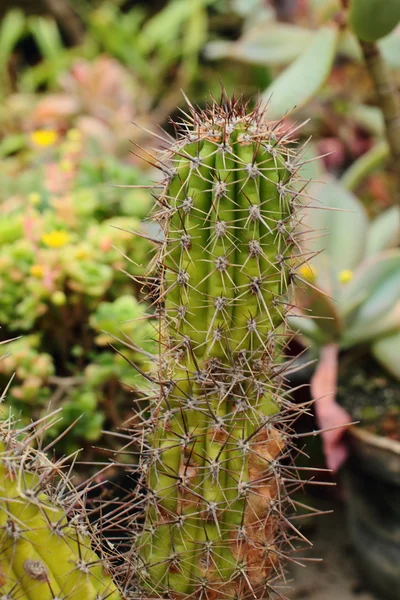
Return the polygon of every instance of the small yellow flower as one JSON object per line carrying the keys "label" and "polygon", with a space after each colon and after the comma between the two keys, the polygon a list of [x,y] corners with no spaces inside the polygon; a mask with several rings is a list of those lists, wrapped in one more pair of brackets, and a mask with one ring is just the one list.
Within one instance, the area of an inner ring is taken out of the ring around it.
{"label": "small yellow flower", "polygon": [[303,264],[298,270],[299,275],[305,280],[310,282],[314,282],[315,281],[317,276],[317,272],[315,268],[311,265],[307,264]]}
{"label": "small yellow flower", "polygon": [[32,206],[36,206],[40,204],[41,200],[41,196],[40,194],[36,192],[33,192],[28,195],[28,201]]}
{"label": "small yellow flower", "polygon": [[31,139],[34,144],[41,147],[46,147],[54,145],[58,139],[58,135],[56,131],[52,130],[43,129],[41,130],[36,130],[31,133]]}
{"label": "small yellow flower", "polygon": [[66,135],[67,139],[68,140],[73,142],[80,141],[82,138],[82,134],[80,130],[76,128],[71,128],[73,129],[68,130]]}
{"label": "small yellow flower", "polygon": [[43,234],[42,238],[42,242],[47,246],[53,248],[58,248],[62,247],[68,243],[69,237],[68,233],[62,230],[54,230],[49,233]]}
{"label": "small yellow flower", "polygon": [[30,274],[35,277],[41,279],[39,278],[43,278],[44,274],[44,269],[42,265],[38,264],[35,264],[30,267]]}
{"label": "small yellow flower", "polygon": [[338,277],[339,282],[345,284],[352,280],[353,276],[353,271],[352,271],[348,269],[339,272]]}
{"label": "small yellow flower", "polygon": [[75,252],[75,258],[79,260],[83,260],[89,258],[90,255],[87,249],[83,248],[78,248]]}

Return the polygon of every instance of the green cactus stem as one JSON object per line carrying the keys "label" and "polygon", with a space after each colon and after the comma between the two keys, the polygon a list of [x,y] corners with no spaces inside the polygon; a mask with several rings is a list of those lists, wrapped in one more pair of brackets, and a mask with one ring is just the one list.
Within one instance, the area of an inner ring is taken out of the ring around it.
{"label": "green cactus stem", "polygon": [[268,597],[281,573],[286,542],[296,536],[296,528],[290,526],[285,512],[291,504],[290,492],[296,477],[283,467],[291,446],[290,425],[298,413],[288,397],[279,358],[288,338],[285,326],[289,289],[295,277],[293,253],[297,212],[301,197],[298,172],[301,164],[293,136],[295,130],[284,121],[269,123],[262,107],[249,112],[243,102],[225,98],[204,110],[196,110],[189,104],[190,114],[177,126],[178,136],[159,161],[165,177],[155,217],[164,232],[156,263],[160,285],[153,300],[159,315],[158,329],[160,353],[156,378],[159,392],[151,401],[142,426],[134,433],[142,448],[138,467],[143,515],[133,550],[138,591],[134,598],[158,598],[222,600]]}
{"label": "green cactus stem", "polygon": [[[48,460],[42,452],[31,447],[34,436],[30,430],[22,441],[13,424],[4,420],[0,425],[0,599],[5,600],[123,600],[106,569],[105,564],[92,549],[93,537],[87,519],[82,511],[77,511],[76,506],[79,502],[79,496],[65,478],[60,477],[60,466]],[[54,486],[54,476],[58,477],[58,484]]]}

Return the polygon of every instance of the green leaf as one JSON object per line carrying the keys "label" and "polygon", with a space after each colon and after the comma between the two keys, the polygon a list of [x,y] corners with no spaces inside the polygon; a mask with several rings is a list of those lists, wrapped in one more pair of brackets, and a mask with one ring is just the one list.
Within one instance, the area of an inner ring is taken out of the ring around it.
{"label": "green leaf", "polygon": [[385,369],[400,381],[400,329],[390,336],[386,336],[374,342],[371,348],[372,353]]}
{"label": "green leaf", "polygon": [[144,49],[148,52],[159,46],[165,46],[170,43],[175,43],[179,33],[187,20],[200,8],[209,5],[212,0],[191,0],[191,3],[186,0],[174,0],[170,2],[144,25],[141,33],[140,40]]}
{"label": "green leaf", "polygon": [[15,153],[26,147],[26,135],[17,133],[13,133],[15,134],[10,134],[3,138],[0,143],[0,157],[5,157]]}
{"label": "green leaf", "polygon": [[343,345],[349,346],[370,340],[394,329],[398,324],[396,317],[396,309],[400,296],[400,251],[396,249],[386,251],[365,261],[355,273],[353,278],[344,289],[342,297],[342,310],[346,317],[348,324],[343,336]]}
{"label": "green leaf", "polygon": [[382,53],[384,59],[392,69],[400,70],[400,27],[397,27],[392,33],[384,38],[378,42],[379,47]]}
{"label": "green leaf", "polygon": [[[385,37],[377,42],[378,46],[385,61],[389,67],[395,70],[400,70],[400,27],[398,26],[395,30]],[[339,46],[339,52],[343,55],[351,60],[363,64],[363,57],[359,42],[354,34],[349,30],[344,30],[341,34],[341,38]]]}
{"label": "green leaf", "polygon": [[340,55],[348,59],[357,63],[362,64],[363,60],[362,49],[361,51],[360,45],[355,35],[348,29],[343,29],[345,30],[341,31],[340,38],[338,46],[338,51]]}
{"label": "green leaf", "polygon": [[382,136],[384,135],[385,129],[384,120],[382,112],[378,107],[360,104],[352,104],[348,106],[347,116],[354,120],[357,124],[361,126],[373,135]]}
{"label": "green leaf", "polygon": [[293,315],[288,317],[288,324],[290,328],[293,333],[299,334],[308,340],[317,344],[318,345],[323,345],[329,342],[329,337],[325,336],[322,330],[318,326],[316,320],[308,318],[305,316]]}
{"label": "green leaf", "polygon": [[64,54],[64,48],[61,36],[56,22],[52,19],[36,16],[29,19],[29,28],[40,50],[42,57],[50,61],[57,61]]}
{"label": "green leaf", "polygon": [[317,276],[317,285],[321,286],[327,293],[335,299],[339,299],[339,275],[342,271],[353,270],[358,266],[364,254],[368,227],[368,219],[364,207],[352,193],[347,190],[337,181],[327,178],[322,182],[315,183],[309,187],[308,194],[314,199],[310,208],[305,210],[303,221],[306,228],[315,232],[312,239],[307,241],[305,245],[308,251],[318,253],[311,261],[316,270]]}
{"label": "green leaf", "polygon": [[366,252],[367,256],[372,256],[384,250],[400,246],[400,208],[397,206],[393,206],[385,211],[375,218],[370,227],[368,232]]}
{"label": "green leaf", "polygon": [[321,290],[315,285],[309,285],[304,281],[297,291],[295,303],[301,308],[306,316],[312,317],[312,321],[320,333],[314,333],[314,337],[317,336],[326,341],[333,341],[339,338],[342,324],[340,315],[338,311],[339,307],[336,301]]}
{"label": "green leaf", "polygon": [[210,59],[232,58],[243,62],[264,65],[278,66],[285,65],[291,62],[310,45],[315,33],[305,28],[290,24],[273,22],[266,24],[258,24],[245,32],[237,42],[221,41],[210,42],[205,49],[205,56]]}
{"label": "green leaf", "polygon": [[386,141],[382,141],[374,146],[355,161],[345,172],[342,176],[341,181],[348,190],[353,190],[369,175],[386,161],[390,155],[389,147]]}
{"label": "green leaf", "polygon": [[207,39],[208,29],[208,16],[205,6],[199,6],[197,10],[192,13],[183,30],[182,53],[185,73],[185,77],[189,79],[193,78],[195,76],[199,58],[200,52],[204,45]]}
{"label": "green leaf", "polygon": [[22,11],[17,9],[8,12],[2,20],[0,30],[0,66],[2,69],[10,57],[10,56],[15,45],[23,35],[25,28],[25,17]]}
{"label": "green leaf", "polygon": [[300,56],[284,71],[274,81],[263,94],[264,101],[269,101],[268,119],[279,119],[287,113],[298,109],[305,105],[316,95],[327,79],[331,71],[335,57],[339,37],[337,27],[323,27],[315,34],[312,42]]}

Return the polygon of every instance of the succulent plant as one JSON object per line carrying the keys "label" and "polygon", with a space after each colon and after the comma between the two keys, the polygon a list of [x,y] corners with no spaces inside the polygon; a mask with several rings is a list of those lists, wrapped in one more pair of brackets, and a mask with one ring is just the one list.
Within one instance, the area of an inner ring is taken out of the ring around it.
{"label": "succulent plant", "polygon": [[[12,406],[13,413],[27,422],[40,418],[47,412],[49,403],[53,408],[64,407],[62,423],[45,431],[47,436],[56,435],[80,417],[79,423],[63,439],[57,451],[70,453],[85,440],[89,442],[99,440],[103,428],[114,429],[126,418],[131,406],[131,394],[127,391],[143,385],[145,378],[134,372],[123,358],[105,347],[117,337],[147,338],[147,351],[151,342],[152,328],[146,321],[135,320],[146,310],[133,297],[139,286],[133,279],[143,272],[153,248],[146,238],[147,230],[141,219],[149,212],[152,202],[151,196],[137,187],[121,190],[109,183],[132,186],[147,176],[136,168],[117,159],[93,153],[81,131],[72,128],[63,135],[50,129],[35,133],[52,144],[36,150],[41,159],[23,167],[6,158],[0,167],[3,185],[0,195],[0,339],[22,336],[11,344],[9,356],[0,363],[0,388],[16,373],[14,384],[10,389],[7,408],[0,406],[0,413]],[[129,360],[146,370],[144,355],[130,349]],[[142,236],[132,236],[132,230],[141,232]],[[124,256],[133,257],[126,264]],[[113,335],[107,337],[102,330]]]}
{"label": "succulent plant", "polygon": [[384,11],[382,11],[382,6],[379,0],[350,0],[349,5],[349,24],[352,31],[362,40],[368,42],[373,42],[387,36],[397,25],[400,21],[400,3],[396,0],[387,0]]}
{"label": "succulent plant", "polygon": [[52,463],[42,451],[32,447],[40,438],[40,426],[34,434],[34,425],[19,431],[17,424],[9,420],[2,420],[0,424],[0,468],[1,478],[0,489],[0,597],[5,600],[123,600],[105,567],[106,561],[95,553],[93,548],[96,538],[83,509],[79,509],[81,497],[62,472],[62,463]]}
{"label": "succulent plant", "polygon": [[344,350],[365,344],[388,372],[400,379],[399,363],[397,359],[400,348],[400,251],[398,247],[400,240],[400,212],[398,207],[389,208],[371,221],[360,201],[337,181],[328,178],[321,184],[314,184],[309,193],[317,197],[322,210],[305,211],[302,221],[304,230],[311,229],[316,232],[314,240],[307,242],[308,252],[313,253],[308,264],[301,268],[299,274],[305,285],[298,286],[296,314],[290,315],[289,322],[293,330],[300,333],[305,344],[316,350],[331,342],[336,342]]}
{"label": "succulent plant", "polygon": [[292,443],[290,425],[298,412],[289,399],[279,359],[288,337],[284,325],[288,305],[287,294],[296,274],[292,258],[297,209],[301,203],[300,160],[293,136],[297,128],[282,122],[267,122],[261,106],[250,112],[240,100],[223,98],[219,104],[214,102],[205,110],[195,110],[189,103],[190,113],[178,127],[178,136],[158,162],[164,177],[155,218],[164,232],[152,274],[159,283],[152,299],[158,314],[159,361],[152,381],[159,387],[152,397],[146,396],[142,413],[135,416],[134,440],[141,445],[136,475],[139,479],[138,524],[132,553],[138,588],[136,597],[224,599],[263,598],[270,593],[282,570],[283,544],[297,535],[297,529],[289,523],[285,510],[294,505],[289,493],[299,482],[290,466],[286,471],[283,460],[288,461]]}

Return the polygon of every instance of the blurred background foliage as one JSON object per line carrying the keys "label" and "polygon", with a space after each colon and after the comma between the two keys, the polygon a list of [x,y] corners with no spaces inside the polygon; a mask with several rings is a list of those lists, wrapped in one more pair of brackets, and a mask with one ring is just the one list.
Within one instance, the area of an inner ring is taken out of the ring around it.
{"label": "blurred background foliage", "polygon": [[[400,378],[399,365],[392,357],[400,353],[400,217],[396,199],[398,182],[388,162],[389,150],[384,134],[384,121],[356,39],[346,28],[341,27],[339,0],[161,0],[149,1],[97,0],[8,0],[1,5],[0,44],[0,339],[19,338],[5,348],[8,355],[0,365],[3,388],[12,374],[16,375],[1,409],[31,419],[52,408],[64,407],[62,421],[48,433],[52,436],[84,414],[62,441],[69,451],[82,444],[88,457],[94,441],[99,447],[103,428],[115,430],[127,417],[137,389],[149,385],[145,376],[153,350],[152,322],[146,318],[141,279],[153,251],[151,228],[146,221],[152,202],[146,189],[115,186],[144,185],[158,178],[152,163],[153,146],[159,143],[148,134],[161,126],[173,134],[172,119],[178,119],[185,104],[182,88],[194,104],[204,105],[210,92],[218,97],[222,81],[228,93],[243,94],[246,99],[269,101],[269,117],[279,118],[290,111],[289,121],[305,122],[300,134],[303,141],[313,136],[305,151],[306,160],[319,156],[319,160],[303,165],[303,176],[329,182],[311,191],[322,205],[334,210],[305,215],[305,225],[330,233],[316,241],[309,255],[329,246],[323,255],[316,254],[302,273],[305,286],[300,300],[306,316],[292,315],[300,334],[297,341],[310,346],[316,357],[322,345],[337,340],[344,352],[363,349],[396,378]],[[378,43],[397,85],[400,81],[400,32],[399,27]],[[129,339],[133,342],[124,352],[129,362],[109,345],[119,348]],[[139,157],[138,144],[146,150],[148,162]],[[320,314],[325,318],[317,322],[309,317]],[[144,354],[135,349],[144,343]]]}

